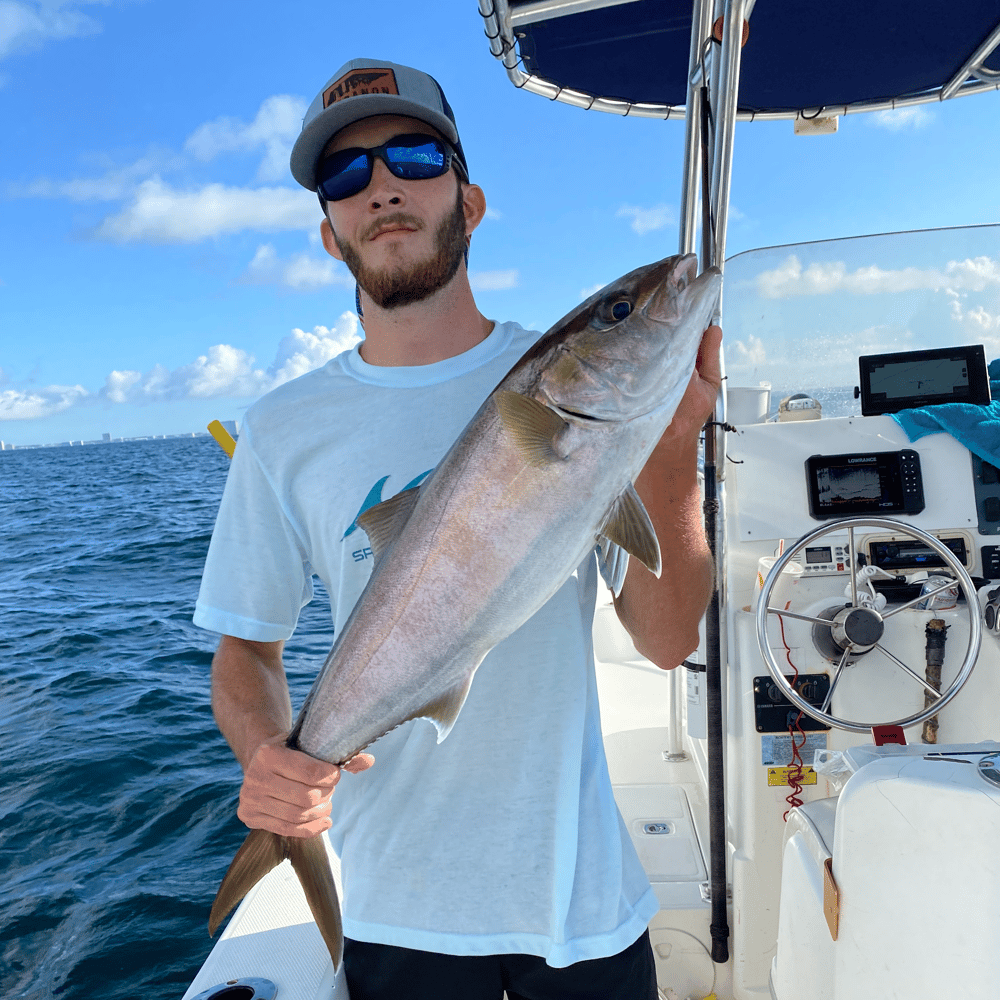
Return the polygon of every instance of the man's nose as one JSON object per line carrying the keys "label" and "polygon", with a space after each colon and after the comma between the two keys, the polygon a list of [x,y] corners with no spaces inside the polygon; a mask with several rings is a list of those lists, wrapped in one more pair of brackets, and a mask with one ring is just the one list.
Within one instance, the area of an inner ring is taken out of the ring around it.
{"label": "man's nose", "polygon": [[377,210],[389,205],[396,207],[405,205],[405,190],[402,180],[393,175],[381,158],[375,158],[372,173],[372,178],[366,191],[370,210]]}

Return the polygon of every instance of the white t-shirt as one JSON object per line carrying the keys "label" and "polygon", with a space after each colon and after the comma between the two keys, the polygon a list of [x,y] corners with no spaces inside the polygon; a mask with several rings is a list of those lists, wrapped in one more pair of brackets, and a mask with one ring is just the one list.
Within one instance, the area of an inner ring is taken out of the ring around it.
{"label": "white t-shirt", "polygon": [[[377,764],[360,775],[345,775],[333,798],[331,839],[343,865],[344,931],[348,938],[458,955],[533,953],[556,967],[619,953],[640,935],[659,906],[615,805],[603,750],[591,636],[597,585],[597,562],[591,555],[535,616],[485,657],[455,727],[440,746],[433,725],[420,719],[384,736],[370,748]],[[194,620],[206,629],[263,642],[291,636],[301,608],[312,597],[311,573],[321,577],[331,597],[335,629],[339,632],[367,582],[372,562],[367,536],[353,524],[360,511],[415,484],[434,468],[488,394],[539,335],[507,322],[469,352],[435,364],[416,367],[378,367],[365,364],[356,348],[265,396],[247,412],[213,534]]]}

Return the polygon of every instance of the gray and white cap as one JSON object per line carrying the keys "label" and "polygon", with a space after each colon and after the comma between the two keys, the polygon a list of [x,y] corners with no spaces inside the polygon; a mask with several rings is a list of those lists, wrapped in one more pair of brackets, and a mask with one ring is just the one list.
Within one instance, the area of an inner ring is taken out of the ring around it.
{"label": "gray and white cap", "polygon": [[315,169],[323,150],[337,132],[358,120],[382,114],[402,115],[418,119],[432,126],[445,137],[454,149],[468,179],[468,169],[453,112],[440,86],[434,78],[419,70],[382,60],[359,58],[350,61],[340,68],[311,103],[304,117],[302,130],[292,150],[290,164],[292,174],[296,181],[309,190],[316,191]]}

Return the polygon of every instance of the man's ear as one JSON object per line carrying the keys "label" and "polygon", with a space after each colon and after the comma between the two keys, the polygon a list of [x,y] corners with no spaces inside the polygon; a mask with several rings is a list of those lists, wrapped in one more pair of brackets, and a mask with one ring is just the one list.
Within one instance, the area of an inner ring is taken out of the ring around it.
{"label": "man's ear", "polygon": [[466,224],[466,235],[470,236],[480,223],[485,215],[486,209],[486,201],[484,191],[476,184],[463,184],[463,207]]}
{"label": "man's ear", "polygon": [[328,254],[338,260],[343,260],[343,257],[337,245],[332,227],[328,219],[325,217],[320,226],[321,239],[324,247]]}

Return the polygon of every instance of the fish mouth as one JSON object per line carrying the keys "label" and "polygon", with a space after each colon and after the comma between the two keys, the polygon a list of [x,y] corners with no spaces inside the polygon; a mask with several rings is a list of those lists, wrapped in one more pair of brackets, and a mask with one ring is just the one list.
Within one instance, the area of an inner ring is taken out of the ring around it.
{"label": "fish mouth", "polygon": [[653,268],[643,281],[637,296],[642,310],[647,317],[656,322],[675,323],[684,316],[704,316],[704,330],[717,312],[721,281],[721,270],[713,265],[698,274],[698,258],[694,253],[676,257],[667,258]]}

